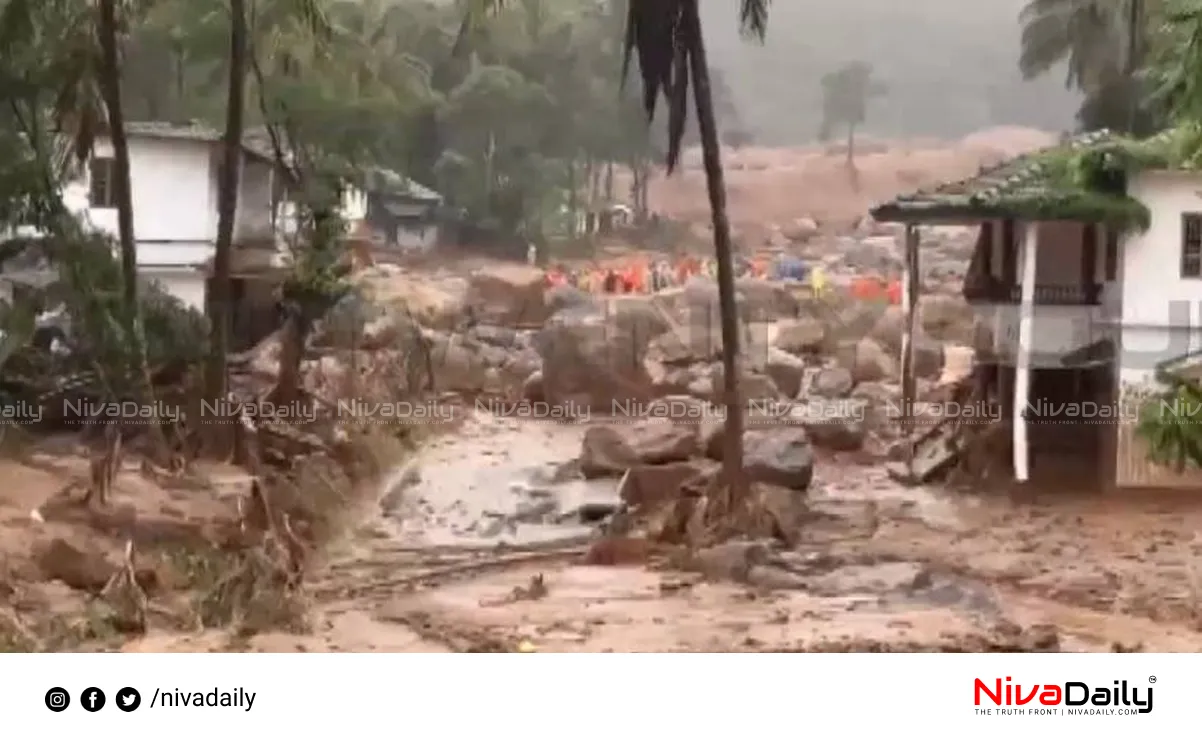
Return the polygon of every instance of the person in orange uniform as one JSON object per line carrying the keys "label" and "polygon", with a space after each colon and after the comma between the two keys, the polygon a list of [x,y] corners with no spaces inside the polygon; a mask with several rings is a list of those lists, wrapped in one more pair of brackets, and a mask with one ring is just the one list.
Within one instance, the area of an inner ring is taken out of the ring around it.
{"label": "person in orange uniform", "polygon": [[900,305],[902,300],[902,285],[900,279],[894,278],[888,283],[887,294],[890,304],[895,305]]}

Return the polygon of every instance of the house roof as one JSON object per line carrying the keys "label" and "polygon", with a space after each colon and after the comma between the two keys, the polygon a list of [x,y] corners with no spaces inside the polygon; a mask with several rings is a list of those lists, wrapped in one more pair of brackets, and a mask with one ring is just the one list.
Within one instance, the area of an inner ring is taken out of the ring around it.
{"label": "house roof", "polygon": [[1052,161],[1055,157],[1101,148],[1119,141],[1119,137],[1105,129],[1075,136],[1057,145],[1020,156],[981,170],[975,176],[915,192],[878,205],[869,211],[877,221],[899,222],[974,221],[993,218],[1070,219],[1105,222],[1126,220],[1143,209],[1142,205],[1123,195],[1106,194],[1079,186],[1053,166]]}
{"label": "house roof", "polygon": [[390,197],[399,197],[433,204],[442,202],[442,195],[392,170],[377,167],[368,169],[365,173],[364,180],[366,190]]}
{"label": "house roof", "polygon": [[[205,124],[194,121],[179,123],[155,121],[126,122],[126,136],[208,142],[216,143],[222,141],[223,133]],[[247,153],[265,160],[274,161],[274,154],[265,133],[261,130],[248,130],[243,137],[243,147]]]}

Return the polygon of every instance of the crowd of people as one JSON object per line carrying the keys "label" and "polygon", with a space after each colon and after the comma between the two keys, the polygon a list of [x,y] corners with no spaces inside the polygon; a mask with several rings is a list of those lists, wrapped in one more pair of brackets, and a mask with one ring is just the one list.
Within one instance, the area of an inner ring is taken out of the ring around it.
{"label": "crowd of people", "polygon": [[[698,276],[714,279],[717,274],[716,262],[713,258],[704,259],[688,256],[675,261],[635,259],[619,266],[592,266],[573,269],[562,265],[550,267],[546,272],[548,286],[568,285],[591,293],[622,294],[653,293],[684,284],[692,277]],[[738,257],[735,261],[736,276],[788,280],[806,283],[817,292],[823,290],[827,284],[825,274],[821,267],[808,267],[798,260],[769,260]]]}
{"label": "crowd of people", "polygon": [[[634,259],[621,265],[573,267],[558,265],[546,269],[547,286],[570,286],[593,294],[638,294],[653,293],[685,284],[692,277],[698,276],[714,279],[717,273],[715,260],[688,256],[675,261]],[[799,259],[788,257],[773,259],[749,259],[739,256],[735,262],[736,276],[760,278],[798,283],[806,287],[815,295],[821,295],[830,289],[832,283],[820,265],[807,265]],[[854,299],[870,301],[886,301],[892,304],[901,304],[902,292],[900,278],[865,275],[852,278],[845,288]]]}

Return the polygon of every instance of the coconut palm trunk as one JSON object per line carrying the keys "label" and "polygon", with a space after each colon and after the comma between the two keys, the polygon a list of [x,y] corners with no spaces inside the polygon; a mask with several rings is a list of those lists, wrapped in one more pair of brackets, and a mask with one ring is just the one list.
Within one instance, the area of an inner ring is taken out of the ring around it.
{"label": "coconut palm trunk", "polygon": [[739,332],[730,228],[726,207],[726,192],[706,54],[697,0],[684,0],[683,24],[687,42],[691,47],[689,55],[696,111],[713,228],[722,334],[726,419],[724,457],[724,476],[734,502],[745,496],[746,486],[743,470],[743,404],[740,396],[739,373]]}

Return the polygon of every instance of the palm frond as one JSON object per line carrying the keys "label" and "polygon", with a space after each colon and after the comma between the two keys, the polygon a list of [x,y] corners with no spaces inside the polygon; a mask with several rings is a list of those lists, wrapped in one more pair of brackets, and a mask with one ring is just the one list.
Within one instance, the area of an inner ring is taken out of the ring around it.
{"label": "palm frond", "polygon": [[[687,20],[699,17],[698,0],[628,0],[621,78],[623,87],[628,79],[631,62],[637,60],[641,78],[643,110],[649,122],[653,122],[657,103],[661,95],[668,101],[668,141],[666,165],[671,173],[678,163],[687,117],[692,58],[702,31]],[[739,12],[740,31],[746,36],[762,40],[766,32],[770,0],[742,0]]]}

